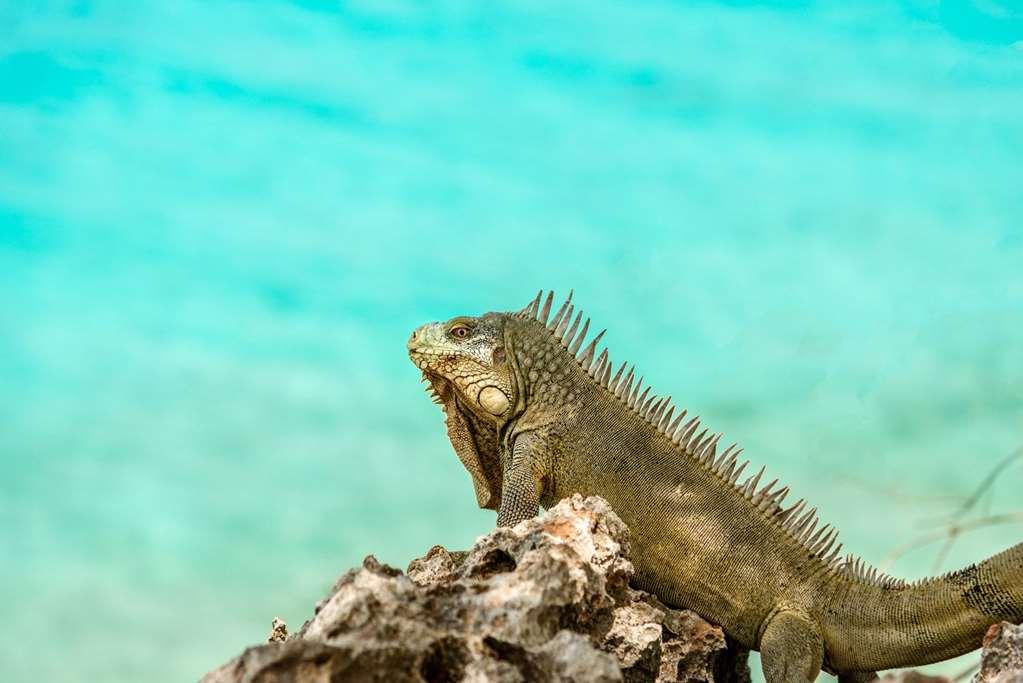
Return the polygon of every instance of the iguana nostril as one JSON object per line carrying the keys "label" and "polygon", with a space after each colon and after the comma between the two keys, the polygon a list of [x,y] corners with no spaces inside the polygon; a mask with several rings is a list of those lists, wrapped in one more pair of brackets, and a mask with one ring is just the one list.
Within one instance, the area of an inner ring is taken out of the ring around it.
{"label": "iguana nostril", "polygon": [[411,334],[408,340],[406,345],[408,350],[412,350],[418,345],[420,338],[420,332],[422,328],[416,328]]}

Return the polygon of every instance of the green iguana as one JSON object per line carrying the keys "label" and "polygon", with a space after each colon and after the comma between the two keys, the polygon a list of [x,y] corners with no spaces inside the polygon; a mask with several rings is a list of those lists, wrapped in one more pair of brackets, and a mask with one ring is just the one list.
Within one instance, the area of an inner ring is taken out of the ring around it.
{"label": "green iguana", "polygon": [[574,493],[603,496],[631,529],[637,585],[672,605],[687,608],[718,624],[741,646],[759,650],[767,683],[813,682],[821,669],[837,675],[842,683],[872,681],[877,670],[924,664],[960,655],[978,647],[985,631],[994,621],[1023,621],[1023,542],[983,562],[943,576],[909,583],[884,575],[852,556],[840,557],[835,528],[818,523],[816,511],[803,500],[783,506],[788,487],[762,482],[764,470],[742,477],[747,465],[734,445],[718,453],[719,436],[672,407],[670,397],[656,398],[626,363],[614,372],[606,349],[597,354],[602,331],[583,347],[591,322],[571,304],[571,294],[548,323],[554,295],[541,293],[522,311],[458,318],[417,328],[406,346],[445,413],[449,437],[459,458],[471,475],[479,506],[498,511],[497,525],[511,526]]}

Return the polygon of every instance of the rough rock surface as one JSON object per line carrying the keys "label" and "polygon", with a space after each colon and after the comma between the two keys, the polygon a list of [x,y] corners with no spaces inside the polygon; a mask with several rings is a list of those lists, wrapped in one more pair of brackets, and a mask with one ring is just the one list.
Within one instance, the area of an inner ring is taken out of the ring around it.
{"label": "rough rock surface", "polygon": [[984,638],[980,669],[972,683],[1023,683],[1023,625],[1013,625],[1007,622],[1001,622],[990,627]]}
{"label": "rough rock surface", "polygon": [[275,617],[272,622],[271,627],[271,631],[267,642],[286,642],[288,634],[286,624],[282,619]]}
{"label": "rough rock surface", "polygon": [[511,528],[499,528],[480,538],[468,553],[452,553],[437,545],[408,566],[407,574],[367,557],[362,568],[345,573],[299,632],[281,641],[284,625],[275,621],[270,643],[253,647],[204,677],[204,683],[357,681],[507,683],[522,681],[634,682],[638,681],[732,683],[749,680],[745,651],[729,648],[723,631],[690,612],[670,609],[650,595],[628,587],[634,569],[628,558],[628,529],[601,498],[576,496],[559,503],[541,516]]}
{"label": "rough rock surface", "polygon": [[[315,614],[296,634],[289,634],[283,621],[274,618],[268,644],[250,648],[206,676],[203,683],[360,681],[501,683],[530,682],[675,682],[736,683],[749,681],[746,652],[729,646],[722,631],[691,612],[670,609],[648,594],[628,587],[634,568],[628,559],[628,529],[601,498],[575,496],[512,529],[499,528],[480,538],[468,552],[451,552],[437,545],[410,564],[405,574],[368,556],[361,567],[341,575],[329,595],[316,605]],[[1023,625],[994,624],[985,636],[981,667],[972,683],[1023,683]],[[909,671],[883,676],[882,683],[951,683],[949,679]]]}

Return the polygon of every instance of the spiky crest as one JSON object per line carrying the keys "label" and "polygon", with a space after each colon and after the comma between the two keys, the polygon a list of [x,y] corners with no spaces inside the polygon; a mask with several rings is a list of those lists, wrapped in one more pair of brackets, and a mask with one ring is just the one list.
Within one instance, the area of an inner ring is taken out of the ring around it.
{"label": "spiky crest", "polygon": [[[660,398],[651,394],[650,386],[643,386],[643,376],[634,385],[635,367],[624,362],[611,377],[612,364],[606,347],[593,361],[596,349],[606,330],[597,334],[585,348],[581,348],[590,327],[590,318],[583,319],[582,309],[576,313],[571,291],[552,319],[547,322],[555,295],[550,291],[544,300],[542,289],[527,306],[515,314],[518,318],[538,321],[576,359],[587,374],[677,447],[686,456],[694,459],[749,501],[763,514],[814,556],[820,559],[830,571],[885,588],[901,588],[909,583],[885,574],[853,555],[838,556],[843,544],[837,542],[838,531],[830,525],[819,526],[816,507],[808,508],[805,498],[786,508],[782,505],[789,491],[788,485],[777,488],[777,478],[761,486],[763,467],[740,482],[740,478],[750,462],[738,459],[743,450],[733,443],[718,456],[717,447],[722,434],[708,433],[706,428],[700,430],[700,417],[690,417],[686,422],[687,410],[676,411],[669,397]],[[575,311],[575,320],[568,325]],[[582,328],[577,332],[581,320]]]}

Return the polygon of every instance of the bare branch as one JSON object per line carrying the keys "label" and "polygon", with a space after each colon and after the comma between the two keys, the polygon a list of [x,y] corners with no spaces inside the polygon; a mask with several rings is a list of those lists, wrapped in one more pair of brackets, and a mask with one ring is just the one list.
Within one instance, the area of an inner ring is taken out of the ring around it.
{"label": "bare branch", "polygon": [[1023,446],[1021,446],[1004,458],[992,468],[975,490],[967,497],[962,506],[952,517],[961,517],[968,513],[978,502],[985,493],[989,490],[1000,475],[1007,467],[1017,460],[1023,460]]}
{"label": "bare branch", "polygon": [[932,567],[932,573],[937,573],[951,551],[954,544],[961,535],[981,528],[1023,521],[1023,511],[1003,514],[987,515],[968,521],[964,521],[968,514],[974,511],[982,500],[991,500],[985,497],[998,479],[1009,466],[1018,461],[1023,461],[1023,445],[1003,458],[991,468],[979,484],[954,512],[948,516],[931,522],[940,525],[937,529],[924,533],[897,547],[879,564],[882,569],[890,568],[893,563],[910,551],[943,540],[944,542],[936,554]]}
{"label": "bare branch", "polygon": [[899,546],[888,555],[880,564],[879,568],[886,570],[897,560],[912,550],[946,538],[955,538],[963,534],[983,528],[1006,524],[1023,523],[1023,511],[987,516],[963,522],[952,522],[945,527],[921,536]]}

